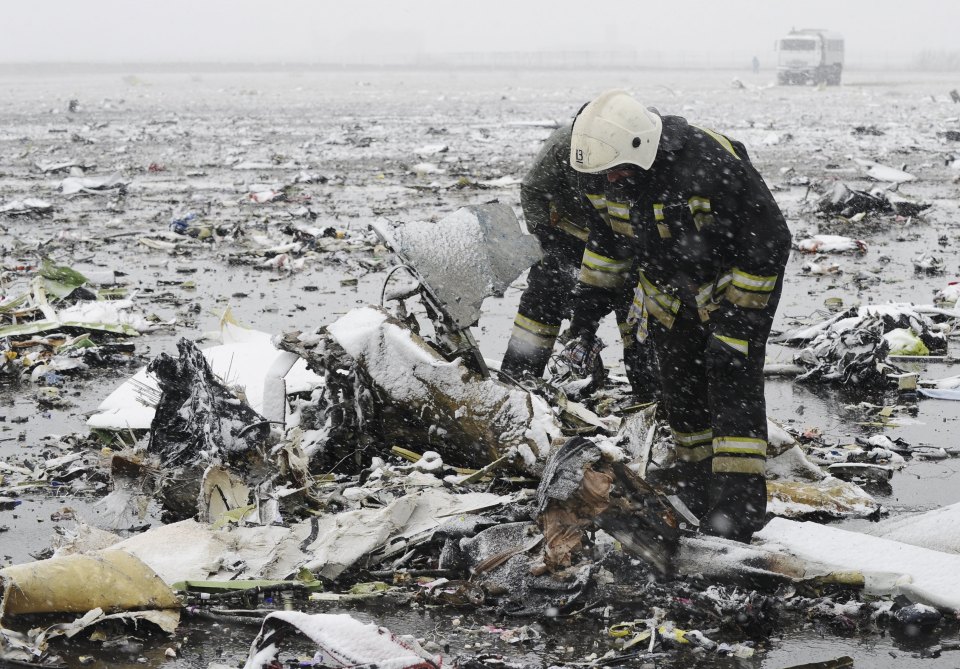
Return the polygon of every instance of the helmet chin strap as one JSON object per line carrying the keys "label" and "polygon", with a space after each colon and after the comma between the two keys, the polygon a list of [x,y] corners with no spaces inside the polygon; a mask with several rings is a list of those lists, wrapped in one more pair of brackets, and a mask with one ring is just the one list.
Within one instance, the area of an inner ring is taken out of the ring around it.
{"label": "helmet chin strap", "polygon": [[638,168],[632,167],[617,167],[606,172],[607,181],[611,183],[616,183],[622,180],[634,177]]}

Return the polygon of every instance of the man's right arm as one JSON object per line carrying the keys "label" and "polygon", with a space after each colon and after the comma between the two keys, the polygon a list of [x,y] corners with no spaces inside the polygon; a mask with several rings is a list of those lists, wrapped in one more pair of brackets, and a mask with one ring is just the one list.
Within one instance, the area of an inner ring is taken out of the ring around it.
{"label": "man's right arm", "polygon": [[570,157],[570,126],[556,130],[547,138],[520,184],[520,205],[523,209],[523,216],[527,223],[527,230],[531,232],[547,230],[558,222],[550,215],[556,211],[556,207],[550,207],[553,200],[564,195],[566,187],[565,177]]}
{"label": "man's right arm", "polygon": [[562,151],[563,128],[552,134],[546,141],[537,155],[532,166],[523,178],[521,185],[521,204],[528,232],[542,232],[547,230],[556,222],[551,220],[551,201],[561,191],[567,151]]}
{"label": "man's right arm", "polygon": [[582,258],[578,284],[572,305],[570,334],[575,337],[594,334],[602,318],[612,310],[614,302],[622,290],[625,278],[631,272],[634,261],[632,250],[628,239],[614,232],[605,220],[591,222],[589,239]]}

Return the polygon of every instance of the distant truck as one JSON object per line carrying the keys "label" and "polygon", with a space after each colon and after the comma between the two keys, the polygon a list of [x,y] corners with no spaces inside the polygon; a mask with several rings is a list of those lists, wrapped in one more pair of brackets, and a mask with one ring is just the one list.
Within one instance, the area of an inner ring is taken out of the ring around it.
{"label": "distant truck", "polygon": [[817,84],[840,85],[844,61],[844,38],[838,33],[817,29],[793,30],[776,43],[778,55],[777,80],[779,85],[800,84]]}

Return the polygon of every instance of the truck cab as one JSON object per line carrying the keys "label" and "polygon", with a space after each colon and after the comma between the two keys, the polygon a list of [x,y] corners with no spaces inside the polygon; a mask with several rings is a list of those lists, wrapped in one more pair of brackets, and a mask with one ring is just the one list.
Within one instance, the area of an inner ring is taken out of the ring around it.
{"label": "truck cab", "polygon": [[778,56],[777,79],[780,85],[799,84],[815,84],[840,85],[844,60],[844,40],[841,34],[818,29],[793,30],[776,43]]}

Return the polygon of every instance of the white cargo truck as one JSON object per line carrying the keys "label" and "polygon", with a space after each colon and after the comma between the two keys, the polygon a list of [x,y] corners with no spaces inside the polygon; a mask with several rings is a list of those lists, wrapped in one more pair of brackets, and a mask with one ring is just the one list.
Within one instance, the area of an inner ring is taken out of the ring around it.
{"label": "white cargo truck", "polygon": [[778,83],[782,85],[795,84],[817,84],[840,85],[844,61],[844,41],[841,34],[819,29],[792,30],[792,31],[777,42],[778,63],[777,74]]}

